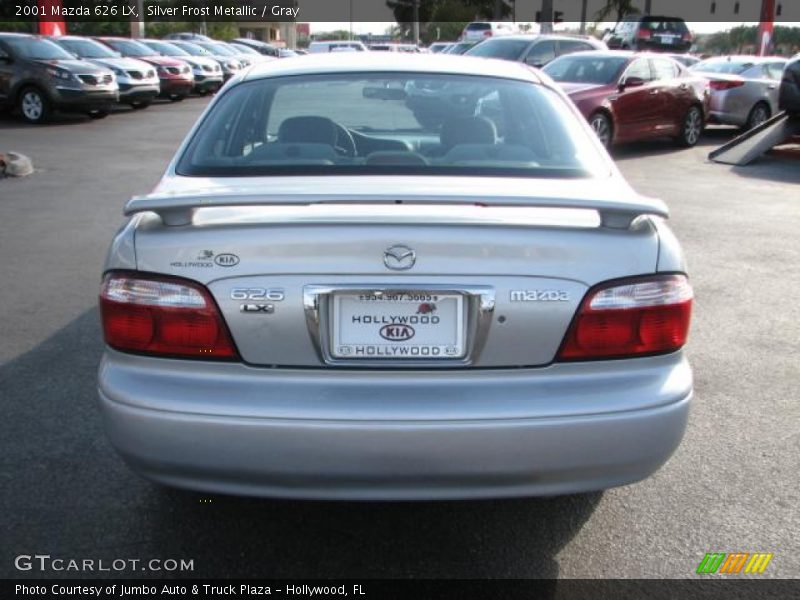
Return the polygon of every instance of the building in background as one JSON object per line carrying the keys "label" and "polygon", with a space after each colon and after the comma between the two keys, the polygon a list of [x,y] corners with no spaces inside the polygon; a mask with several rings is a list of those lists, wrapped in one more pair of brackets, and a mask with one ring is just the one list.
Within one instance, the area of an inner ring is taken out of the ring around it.
{"label": "building in background", "polygon": [[[239,36],[265,42],[281,47],[295,48],[297,44],[298,33],[297,30],[298,24],[294,22],[237,22],[235,24],[239,32]],[[301,24],[307,27],[309,24]]]}

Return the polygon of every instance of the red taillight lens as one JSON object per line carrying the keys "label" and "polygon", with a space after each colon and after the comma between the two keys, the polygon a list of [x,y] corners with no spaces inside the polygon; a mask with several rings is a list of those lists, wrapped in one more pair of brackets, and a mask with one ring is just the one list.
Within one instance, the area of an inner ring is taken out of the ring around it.
{"label": "red taillight lens", "polygon": [[712,90],[718,90],[718,91],[731,89],[743,86],[745,82],[744,81],[730,80],[710,80],[710,86]]}
{"label": "red taillight lens", "polygon": [[651,30],[643,28],[637,32],[636,38],[642,40],[647,40],[651,39],[652,35],[652,34]]}
{"label": "red taillight lens", "polygon": [[107,274],[103,282],[100,295],[100,308],[106,344],[118,350],[182,357],[238,360],[238,354],[217,306],[207,289],[200,284],[182,279],[120,272]]}
{"label": "red taillight lens", "polygon": [[588,294],[569,330],[558,356],[558,360],[581,360],[597,358],[615,358],[671,352],[677,350],[685,344],[688,335],[693,297],[693,292],[687,278],[682,275],[670,275],[612,284],[595,290]]}
{"label": "red taillight lens", "polygon": [[492,30],[488,30],[483,33],[484,38],[485,37],[491,37],[493,34]]}
{"label": "red taillight lens", "polygon": [[682,35],[682,41],[686,42],[690,42],[693,41],[693,38],[691,33],[687,32]]}

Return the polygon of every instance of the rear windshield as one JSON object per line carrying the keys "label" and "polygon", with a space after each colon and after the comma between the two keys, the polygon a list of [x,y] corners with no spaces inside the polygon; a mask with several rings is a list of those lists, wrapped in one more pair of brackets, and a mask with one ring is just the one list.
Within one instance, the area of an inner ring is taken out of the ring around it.
{"label": "rear windshield", "polygon": [[563,56],[547,64],[543,69],[550,77],[559,82],[597,84],[610,84],[618,78],[629,59],[625,57],[589,56],[572,54]]}
{"label": "rear windshield", "polygon": [[466,29],[469,31],[486,31],[491,29],[491,24],[487,22],[475,22],[469,24]]}
{"label": "rear windshield", "polygon": [[683,34],[689,31],[684,21],[680,19],[665,17],[647,17],[642,19],[641,23],[642,28],[650,29],[652,32],[679,33]]}
{"label": "rear windshield", "polygon": [[530,45],[531,41],[527,40],[511,40],[499,38],[495,38],[483,42],[468,50],[465,54],[471,56],[475,56],[487,58],[496,58],[510,60],[518,60],[522,55],[526,48]]}
{"label": "rear windshield", "polygon": [[756,64],[751,60],[744,59],[740,60],[718,59],[709,59],[698,63],[691,68],[694,71],[710,73],[731,74],[739,74],[754,66]]}
{"label": "rear windshield", "polygon": [[426,74],[376,73],[276,77],[236,85],[218,100],[202,122],[179,161],[177,173],[192,176],[221,176],[329,174],[445,174],[550,177],[578,177],[609,170],[584,126],[562,98],[542,85],[490,77]]}

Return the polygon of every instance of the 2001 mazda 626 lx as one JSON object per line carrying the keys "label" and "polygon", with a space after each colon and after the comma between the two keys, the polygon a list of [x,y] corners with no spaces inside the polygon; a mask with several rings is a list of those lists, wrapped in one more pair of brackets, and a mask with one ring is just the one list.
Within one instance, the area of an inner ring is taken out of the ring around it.
{"label": "2001 mazda 626 lx", "polygon": [[632,191],[569,99],[547,78],[520,64],[463,57],[342,53],[271,62],[236,78],[215,98],[186,139],[153,193],[132,199],[124,210],[131,218],[112,241],[99,297],[106,347],[99,373],[100,402],[110,440],[132,469],[161,484],[222,493],[309,498],[384,499],[468,498],[558,494],[601,489],[637,481],[655,472],[681,443],[692,393],[692,375],[684,354],[693,296],[678,243],[665,223],[666,206]]}

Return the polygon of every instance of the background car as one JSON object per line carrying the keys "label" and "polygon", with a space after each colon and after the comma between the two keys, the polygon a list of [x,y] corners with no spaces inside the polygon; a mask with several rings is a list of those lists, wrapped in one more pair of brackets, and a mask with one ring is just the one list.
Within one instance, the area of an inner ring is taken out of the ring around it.
{"label": "background car", "polygon": [[31,124],[45,122],[54,110],[83,112],[93,118],[102,118],[108,115],[112,107],[119,99],[118,85],[111,70],[86,61],[80,60],[60,46],[42,37],[25,34],[0,33],[0,105],[17,107],[22,117]]}
{"label": "background car", "polygon": [[122,57],[109,47],[90,38],[79,36],[59,36],[50,39],[66,50],[81,59],[111,70],[115,75],[119,89],[119,101],[136,109],[143,109],[149,106],[153,99],[160,94],[160,83],[155,69],[152,65],[140,60]]}
{"label": "background car", "polygon": [[545,35],[510,35],[489,39],[474,46],[466,51],[464,55],[486,58],[493,58],[523,62],[535,67],[541,67],[557,57],[566,54],[574,52],[608,49],[604,43],[588,36],[583,37],[543,34]]}
{"label": "background car", "polygon": [[460,39],[462,41],[468,41],[477,42],[495,36],[510,35],[516,33],[518,30],[515,24],[507,22],[483,22],[477,21],[467,24],[462,32]]}
{"label": "background car", "polygon": [[692,71],[707,78],[710,82],[711,96],[710,121],[714,123],[733,125],[749,130],[761,124],[778,112],[779,87],[783,71],[788,61],[780,57],[732,56],[710,58],[700,62],[692,67]]}
{"label": "background car", "polygon": [[191,32],[177,32],[175,33],[171,33],[163,37],[168,40],[185,40],[189,41],[193,40],[198,41],[211,41],[211,38],[209,36],[197,33]]}
{"label": "background car", "polygon": [[[263,62],[267,62],[275,59],[275,56],[268,54],[263,54],[249,46],[236,42],[227,42],[226,46],[238,53],[236,57],[246,57],[250,62],[250,64],[255,64]],[[297,55],[296,50],[293,54]]]}
{"label": "background car", "polygon": [[226,80],[235,75],[242,69],[250,65],[252,61],[237,51],[215,41],[208,42],[198,41],[193,43],[208,52],[210,56],[219,62],[222,68]]}
{"label": "background car", "polygon": [[368,49],[361,41],[352,41],[334,40],[332,41],[312,41],[308,47],[308,51],[310,54],[331,52],[337,50],[348,49],[359,52],[368,51]]}
{"label": "background car", "polygon": [[433,42],[428,48],[429,52],[434,53],[439,53],[446,49],[452,42]]}
{"label": "background car", "polygon": [[262,55],[274,58],[280,58],[280,53],[279,48],[271,44],[258,40],[247,38],[235,38],[230,42],[240,45],[247,46]]}
{"label": "background car", "polygon": [[675,60],[680,63],[686,67],[691,67],[704,60],[696,56],[690,54],[670,53],[665,53],[665,55]]}
{"label": "background car", "polygon": [[693,44],[693,37],[684,20],[680,18],[661,16],[644,16],[638,19],[621,21],[608,33],[604,37],[604,41],[610,49],[626,49],[642,51],[644,50],[683,53],[688,52]]}
{"label": "background car", "polygon": [[616,51],[598,51],[577,53],[563,56],[548,64],[543,71],[559,83],[591,125],[604,145],[665,136],[673,137],[680,146],[689,147],[697,143],[704,127],[708,112],[709,93],[707,81],[668,57],[649,53],[635,53]]}
{"label": "background car", "polygon": [[159,96],[167,98],[174,102],[182,101],[191,91],[194,85],[194,80],[191,67],[184,61],[163,56],[145,44],[129,38],[115,37],[97,37],[96,39],[126,57],[138,59],[153,65],[159,78],[160,88]]}
{"label": "background car", "polygon": [[200,56],[193,56],[174,44],[167,41],[150,39],[140,39],[139,41],[151,48],[160,55],[178,59],[190,65],[192,69],[194,80],[193,91],[201,95],[215,92],[223,85],[223,74],[219,63],[211,58]]}
{"label": "background car", "polygon": [[460,41],[452,44],[440,54],[445,54],[460,55],[464,54],[469,50],[478,44],[480,42],[474,41]]}
{"label": "background car", "polygon": [[193,56],[200,57],[210,58],[216,61],[222,71],[223,77],[223,81],[226,81],[241,71],[241,64],[234,56],[216,54],[198,43],[179,40],[173,40],[172,43]]}
{"label": "background car", "polygon": [[791,115],[800,115],[800,53],[789,62],[784,70],[780,89],[779,104],[779,108],[785,111]]}

